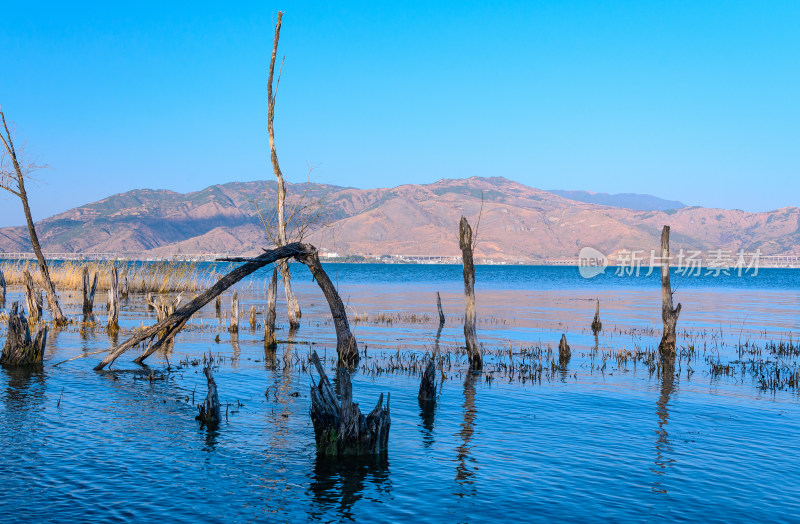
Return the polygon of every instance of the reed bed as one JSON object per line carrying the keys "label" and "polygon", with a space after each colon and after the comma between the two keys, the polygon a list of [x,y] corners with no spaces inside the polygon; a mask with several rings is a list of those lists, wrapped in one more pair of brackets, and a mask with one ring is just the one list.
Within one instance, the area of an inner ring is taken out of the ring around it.
{"label": "reed bed", "polygon": [[[102,290],[110,289],[111,270],[115,267],[119,270],[121,286],[127,281],[127,292],[134,293],[198,292],[206,289],[224,275],[225,271],[219,271],[212,265],[201,265],[196,262],[170,261],[135,263],[112,261],[66,261],[50,265],[50,275],[57,290],[82,290],[82,269],[87,266],[90,276],[98,272],[98,288]],[[3,261],[0,266],[8,285],[24,285],[23,273],[26,269],[33,277],[35,284],[42,287],[38,266],[34,261]]]}

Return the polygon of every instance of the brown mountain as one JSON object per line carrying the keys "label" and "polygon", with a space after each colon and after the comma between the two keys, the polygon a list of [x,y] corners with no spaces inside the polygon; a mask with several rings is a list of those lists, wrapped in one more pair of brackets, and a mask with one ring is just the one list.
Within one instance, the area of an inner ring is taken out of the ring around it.
{"label": "brown mountain", "polygon": [[[749,251],[760,249],[763,254],[800,254],[800,208],[790,207],[762,213],[692,207],[663,211],[642,211],[575,201],[499,177],[444,180],[425,185],[405,185],[388,189],[359,189],[320,184],[295,184],[288,187],[292,202],[319,203],[324,216],[308,239],[322,249],[344,255],[458,256],[457,225],[462,213],[479,227],[477,257],[507,262],[538,262],[574,258],[582,247],[589,245],[609,254],[622,249],[657,249],[661,225],[670,224],[674,249]],[[263,210],[267,222],[275,197],[275,182],[259,181],[212,186],[202,191],[184,194],[160,190],[137,190],[117,195],[42,220],[37,226],[44,251],[55,253],[133,253],[155,255],[202,253],[256,253],[269,244],[255,206]],[[30,252],[25,228],[0,228],[0,252]]]}

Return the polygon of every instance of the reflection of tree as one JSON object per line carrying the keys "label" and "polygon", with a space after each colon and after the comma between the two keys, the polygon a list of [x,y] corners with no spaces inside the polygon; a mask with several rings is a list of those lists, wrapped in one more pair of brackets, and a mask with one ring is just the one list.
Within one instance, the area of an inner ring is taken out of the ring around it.
{"label": "reflection of tree", "polygon": [[665,361],[663,365],[661,376],[661,385],[659,398],[657,404],[658,429],[656,431],[657,436],[655,445],[656,451],[656,457],[654,463],[654,467],[650,469],[656,476],[652,490],[656,492],[663,493],[667,492],[662,486],[660,479],[671,465],[675,461],[667,456],[673,452],[668,437],[667,426],[669,419],[668,403],[674,390],[675,383],[674,362]]}
{"label": "reflection of tree", "polygon": [[471,487],[477,467],[468,465],[475,460],[470,456],[471,445],[470,444],[474,433],[474,421],[476,416],[475,399],[475,382],[478,374],[468,373],[464,382],[464,390],[463,421],[461,425],[461,431],[457,434],[462,440],[462,444],[456,448],[458,463],[456,467],[456,482],[463,487],[468,488],[471,493],[460,493],[456,495],[462,496],[466,494],[474,494],[474,488]]}
{"label": "reflection of tree", "polygon": [[320,520],[322,515],[335,508],[339,516],[346,519],[355,519],[351,512],[353,505],[363,497],[365,488],[369,488],[372,483],[379,492],[386,494],[391,493],[391,483],[389,479],[389,462],[387,453],[382,453],[378,455],[362,457],[343,457],[329,458],[323,455],[317,455],[311,487],[314,504],[311,511],[312,520]]}
{"label": "reflection of tree", "polygon": [[231,362],[233,368],[238,368],[238,364],[241,353],[241,349],[239,343],[238,333],[232,331],[231,335],[232,357]]}
{"label": "reflection of tree", "polygon": [[[0,374],[4,374],[6,378],[6,388],[2,397],[4,408],[0,410],[0,422],[4,427],[3,434],[16,436],[19,440],[17,444],[35,433],[41,424],[40,411],[44,410],[45,394],[45,372],[42,365],[20,367],[0,367]],[[25,446],[29,451],[30,455],[25,459],[36,461],[39,453],[39,446]]]}

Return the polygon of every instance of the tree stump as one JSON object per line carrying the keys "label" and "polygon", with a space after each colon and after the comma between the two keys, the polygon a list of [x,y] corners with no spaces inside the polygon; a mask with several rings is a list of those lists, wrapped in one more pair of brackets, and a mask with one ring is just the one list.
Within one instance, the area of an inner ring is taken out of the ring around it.
{"label": "tree stump", "polygon": [[602,323],[599,318],[599,299],[596,299],[596,309],[593,321],[592,320],[591,328],[594,335],[597,335],[602,329]]}
{"label": "tree stump", "polygon": [[386,451],[391,421],[388,396],[385,409],[383,405],[383,394],[380,395],[377,405],[366,417],[361,413],[357,403],[353,403],[351,382],[349,373],[342,365],[338,369],[337,374],[341,403],[337,400],[334,390],[326,375],[315,350],[310,357],[319,375],[319,383],[314,383],[312,378],[311,394],[312,404],[310,413],[315,432],[316,445],[318,453],[331,456],[350,455],[365,455],[376,454]]}
{"label": "tree stump", "polygon": [[249,324],[252,331],[256,328],[257,320],[257,315],[256,308],[255,306],[251,306],[249,313]]}
{"label": "tree stump", "polygon": [[221,297],[217,296],[215,300],[215,305],[216,315],[217,319],[221,319]]}
{"label": "tree stump", "polygon": [[93,304],[98,282],[98,273],[95,273],[90,283],[88,268],[85,265],[82,269],[82,299],[83,304],[82,308],[82,312],[86,321],[90,320],[93,316]]}
{"label": "tree stump", "polygon": [[199,415],[195,418],[202,423],[211,426],[219,424],[221,417],[221,407],[216,386],[211,367],[213,361],[210,356],[208,361],[204,367],[203,371],[207,380],[208,392],[204,403],[198,405]]}
{"label": "tree stump", "polygon": [[231,315],[229,328],[229,332],[234,333],[238,333],[239,327],[239,299],[238,292],[234,290],[231,300]]}
{"label": "tree stump", "polygon": [[37,290],[34,284],[32,277],[28,271],[24,269],[23,274],[25,285],[25,295],[28,312],[28,321],[30,325],[35,325],[42,319],[43,313],[43,299],[40,291]]}
{"label": "tree stump", "polygon": [[115,331],[119,329],[119,279],[118,270],[115,266],[111,271],[110,280],[110,287],[108,291],[108,317],[107,324],[109,331]]}
{"label": "tree stump", "polygon": [[272,276],[268,287],[267,308],[265,318],[265,348],[272,350],[276,348],[277,342],[275,330],[276,312],[277,286],[277,268],[273,268]]}
{"label": "tree stump", "polygon": [[42,364],[48,329],[46,325],[40,329],[32,341],[29,324],[18,303],[14,302],[8,318],[7,338],[0,357],[0,364],[7,366],[22,366]]}
{"label": "tree stump", "polygon": [[4,308],[6,300],[6,284],[4,276],[2,270],[0,270],[0,308]]}
{"label": "tree stump", "polygon": [[464,329],[466,345],[470,365],[469,366],[470,371],[478,371],[482,369],[482,358],[476,332],[476,317],[474,288],[475,278],[473,258],[473,235],[472,230],[465,217],[461,216],[459,228],[459,242],[462,252],[465,299],[466,304]]}
{"label": "tree stump", "polygon": [[434,353],[430,358],[421,379],[418,395],[418,400],[420,407],[424,411],[432,410],[435,404],[436,387],[435,382],[435,359],[436,355]]}
{"label": "tree stump", "polygon": [[670,227],[666,225],[663,228],[661,238],[661,250],[660,265],[662,296],[662,309],[663,335],[659,347],[659,351],[662,361],[669,362],[673,361],[675,357],[676,331],[676,325],[681,309],[680,303],[673,309],[673,294],[670,282],[670,256],[669,239]]}
{"label": "tree stump", "polygon": [[567,342],[565,334],[562,335],[559,345],[559,367],[562,369],[566,369],[567,365],[568,365],[571,358],[571,351],[569,346]]}
{"label": "tree stump", "polygon": [[436,296],[437,294],[437,306],[439,318],[439,327],[441,328],[444,326],[445,322],[445,315],[444,315],[441,302],[440,294],[437,290]]}

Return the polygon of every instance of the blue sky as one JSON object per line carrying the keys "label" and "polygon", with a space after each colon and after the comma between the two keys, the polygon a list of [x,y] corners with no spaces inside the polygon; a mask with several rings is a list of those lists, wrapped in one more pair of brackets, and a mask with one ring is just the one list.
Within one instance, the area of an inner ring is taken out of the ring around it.
{"label": "blue sky", "polygon": [[[96,2],[5,2],[0,20],[0,101],[29,156],[50,167],[38,173],[30,190],[34,215],[39,218],[119,192],[145,187],[189,191],[228,181],[271,178],[266,127],[266,79],[275,12],[285,10],[280,52],[286,59],[278,96],[275,124],[279,157],[289,181],[304,181],[313,165],[312,180],[359,187],[380,187],[468,176],[504,176],[538,188],[647,193],[699,205],[759,211],[800,204],[800,1],[771,2],[577,2],[269,2]],[[23,224],[20,206],[11,197],[0,196],[0,226]]]}

